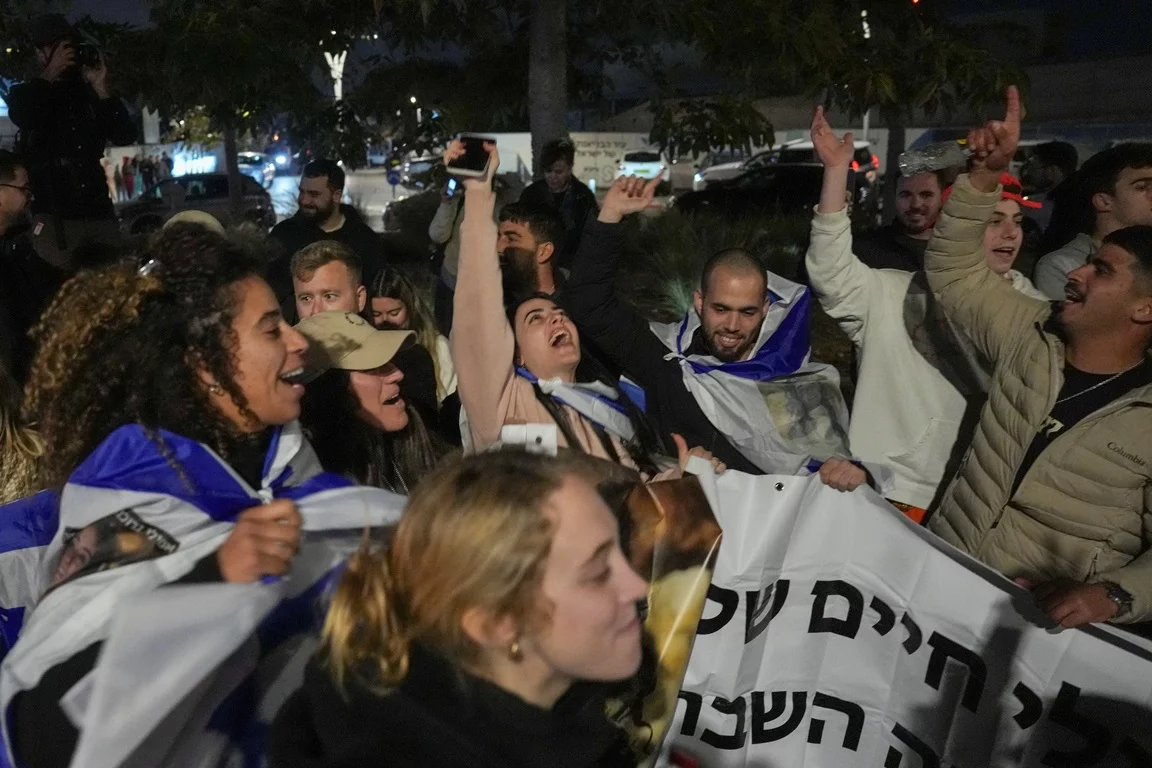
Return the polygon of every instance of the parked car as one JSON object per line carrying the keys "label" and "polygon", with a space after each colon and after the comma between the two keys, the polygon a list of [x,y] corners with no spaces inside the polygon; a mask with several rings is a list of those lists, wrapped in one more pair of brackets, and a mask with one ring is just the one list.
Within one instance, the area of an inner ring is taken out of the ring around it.
{"label": "parked car", "polygon": [[819,202],[824,167],[818,164],[802,164],[780,165],[772,164],[745,173],[738,177],[710,185],[705,189],[685,194],[676,198],[673,208],[685,212],[712,211],[722,216],[736,218],[773,212],[792,213],[810,213],[812,206]]}
{"label": "parked car", "polygon": [[645,179],[661,178],[660,187],[666,188],[671,180],[671,165],[657,151],[637,151],[624,154],[623,158],[619,162],[615,178],[634,176]]}
{"label": "parked car", "polygon": [[749,155],[741,150],[711,153],[702,160],[693,179],[693,191],[704,190],[709,184],[729,180],[743,173],[741,167],[745,161],[749,159]]}
{"label": "parked car", "polygon": [[[773,163],[782,164],[813,163],[818,165],[820,161],[810,140],[800,139],[788,142],[773,150],[768,161]],[[854,145],[853,170],[859,171],[878,170],[879,166],[879,159],[872,153],[870,141],[864,140],[855,140]]]}
{"label": "parked car", "polygon": [[432,182],[434,172],[442,162],[440,156],[434,155],[410,157],[405,160],[401,168],[401,184],[422,189]]}
{"label": "parked car", "polygon": [[187,175],[164,180],[146,189],[138,199],[116,205],[116,209],[123,231],[133,234],[141,234],[159,229],[165,221],[181,211],[198,210],[211,214],[227,226],[243,222],[251,222],[268,229],[277,222],[270,194],[250,176],[241,176],[243,195],[243,210],[240,221],[233,221],[230,210],[228,176],[222,173]]}
{"label": "parked car", "polygon": [[239,168],[244,175],[248,176],[267,189],[271,187],[276,174],[276,165],[267,155],[255,152],[239,152],[237,156]]}

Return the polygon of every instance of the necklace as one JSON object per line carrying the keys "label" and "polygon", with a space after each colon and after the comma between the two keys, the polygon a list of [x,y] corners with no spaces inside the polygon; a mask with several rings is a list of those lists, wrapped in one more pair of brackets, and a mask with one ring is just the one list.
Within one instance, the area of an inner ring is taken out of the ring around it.
{"label": "necklace", "polygon": [[1087,393],[1111,382],[1141,365],[1145,361],[1141,360],[1129,368],[1119,372],[1100,382],[1084,389],[1072,395],[1060,399],[1056,401],[1055,405],[1063,403]]}

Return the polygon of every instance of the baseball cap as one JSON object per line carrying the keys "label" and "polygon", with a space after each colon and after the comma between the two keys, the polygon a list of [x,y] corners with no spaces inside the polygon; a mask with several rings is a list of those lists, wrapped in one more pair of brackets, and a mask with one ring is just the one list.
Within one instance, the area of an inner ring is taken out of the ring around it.
{"label": "baseball cap", "polygon": [[63,39],[76,36],[76,31],[67,21],[62,14],[52,13],[35,16],[29,23],[27,28],[29,39],[33,46],[38,48],[49,45]]}
{"label": "baseball cap", "polygon": [[[1041,202],[1029,199],[1023,195],[1022,185],[1019,179],[1007,172],[1003,172],[1000,179],[1001,191],[1001,199],[1013,200],[1025,208],[1038,209],[1044,207]],[[954,186],[949,186],[942,192],[942,201],[946,203],[952,192]]]}
{"label": "baseball cap", "polygon": [[312,380],[328,370],[334,368],[351,371],[372,370],[386,364],[416,336],[412,331],[378,330],[360,316],[349,312],[327,311],[302,320],[294,327],[310,341],[305,367],[306,371],[305,381]]}

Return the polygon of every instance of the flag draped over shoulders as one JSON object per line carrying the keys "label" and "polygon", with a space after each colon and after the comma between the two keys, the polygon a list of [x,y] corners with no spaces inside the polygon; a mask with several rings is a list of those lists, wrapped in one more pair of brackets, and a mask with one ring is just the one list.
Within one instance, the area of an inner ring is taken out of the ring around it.
{"label": "flag draped over shoulders", "polygon": [[[324,613],[324,598],[347,556],[361,543],[365,530],[396,523],[405,498],[377,489],[358,487],[323,470],[296,422],[275,430],[265,459],[260,487],[253,488],[208,447],[175,434],[129,425],[114,431],[74,472],[59,493],[47,492],[0,508],[0,618],[8,652],[0,669],[0,705],[3,709],[4,759],[14,766],[9,729],[13,696],[35,687],[48,670],[95,643],[103,643],[96,667],[64,696],[62,706],[81,733],[72,765],[214,765],[237,753],[250,756],[259,751],[261,727],[288,692],[295,663],[310,652]],[[275,499],[293,499],[304,523],[300,549],[286,577],[266,583],[173,585],[224,544],[242,512]]]}

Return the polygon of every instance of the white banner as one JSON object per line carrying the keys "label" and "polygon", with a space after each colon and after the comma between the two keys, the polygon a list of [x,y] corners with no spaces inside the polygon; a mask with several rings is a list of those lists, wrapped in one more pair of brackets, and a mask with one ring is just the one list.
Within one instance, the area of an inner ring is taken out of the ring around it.
{"label": "white banner", "polygon": [[866,490],[844,495],[826,488],[817,477],[754,477],[730,472],[705,485],[725,535],[667,745],[695,757],[704,768],[987,768],[1003,766],[1152,766],[1152,643],[1106,626],[1067,631],[1052,630],[1026,593],[999,575],[945,545]]}

